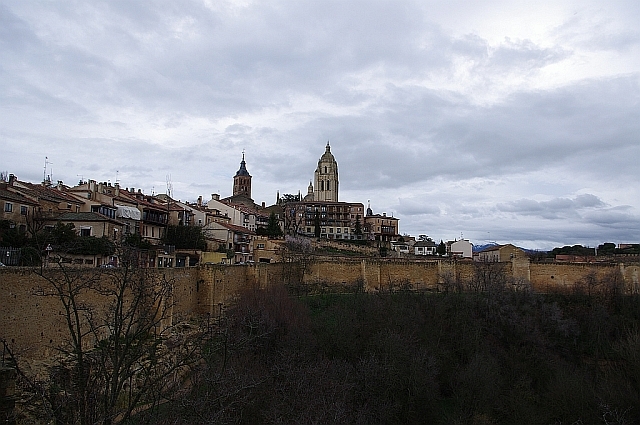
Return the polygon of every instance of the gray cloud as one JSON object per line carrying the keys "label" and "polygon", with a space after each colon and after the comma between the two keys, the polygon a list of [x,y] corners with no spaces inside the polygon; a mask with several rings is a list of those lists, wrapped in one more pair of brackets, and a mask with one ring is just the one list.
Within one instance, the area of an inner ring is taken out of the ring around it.
{"label": "gray cloud", "polygon": [[[533,25],[542,32],[512,34],[478,21],[480,31],[461,23],[491,18],[490,12],[476,18],[463,15],[477,10],[471,2],[450,6],[435,2],[270,2],[157,2],[152,6],[124,1],[77,3],[33,3],[9,0],[0,5],[0,167],[28,180],[40,181],[44,156],[50,157],[56,177],[72,183],[81,175],[98,180],[115,180],[116,172],[124,185],[159,191],[170,174],[178,198],[190,199],[231,190],[231,179],[246,148],[248,169],[254,177],[254,199],[274,200],[274,192],[304,193],[328,138],[339,164],[343,200],[372,201],[375,210],[394,212],[401,218],[401,231],[451,238],[464,234],[546,247],[550,244],[640,238],[639,210],[640,104],[639,32],[635,27],[640,11],[635,2],[613,1],[605,8],[589,1],[558,19]],[[506,21],[529,21],[514,4]]]}
{"label": "gray cloud", "polygon": [[574,199],[566,198],[557,198],[547,201],[537,201],[529,199],[522,199],[506,203],[501,203],[496,206],[499,211],[508,212],[523,215],[537,216],[547,219],[559,219],[569,217],[577,217],[580,211],[584,209],[602,208],[606,205],[597,196],[590,194],[577,195]]}

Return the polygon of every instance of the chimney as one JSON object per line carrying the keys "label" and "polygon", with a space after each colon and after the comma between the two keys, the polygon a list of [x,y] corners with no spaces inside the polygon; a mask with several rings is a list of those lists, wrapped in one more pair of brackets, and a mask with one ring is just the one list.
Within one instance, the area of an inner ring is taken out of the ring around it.
{"label": "chimney", "polygon": [[115,186],[115,196],[119,196],[119,194],[120,188],[119,183],[115,183],[114,188]]}
{"label": "chimney", "polygon": [[266,202],[262,201],[261,205],[264,210],[265,207],[265,203]]}
{"label": "chimney", "polygon": [[13,184],[17,179],[17,177],[13,174],[9,174],[9,178],[8,183],[9,185],[13,185]]}
{"label": "chimney", "polygon": [[197,206],[201,207],[202,206],[202,202],[203,200],[202,196],[199,196],[197,200]]}
{"label": "chimney", "polygon": [[386,212],[383,212],[383,217],[386,217]]}
{"label": "chimney", "polygon": [[62,190],[63,188],[63,181],[59,180],[57,182],[57,188],[58,190]]}
{"label": "chimney", "polygon": [[212,200],[214,200],[218,201],[220,199],[220,195],[219,194],[215,194],[215,193],[210,196],[212,196]]}

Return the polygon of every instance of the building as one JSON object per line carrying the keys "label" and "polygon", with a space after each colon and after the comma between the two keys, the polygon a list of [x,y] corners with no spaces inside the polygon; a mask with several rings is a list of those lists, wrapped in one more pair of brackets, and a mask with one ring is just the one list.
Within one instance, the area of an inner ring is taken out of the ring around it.
{"label": "building", "polygon": [[282,252],[284,243],[284,240],[274,240],[264,236],[257,236],[253,241],[253,256],[256,262],[267,263],[272,263],[282,261]]}
{"label": "building", "polygon": [[420,255],[424,256],[431,255],[436,255],[437,245],[432,239],[428,239],[426,240],[422,240],[415,242],[413,247],[415,255]]}
{"label": "building", "polygon": [[477,253],[476,261],[485,262],[507,262],[512,260],[515,258],[521,258],[526,257],[525,251],[511,244],[505,244],[503,245],[497,245],[488,247]]}
{"label": "building", "polygon": [[72,224],[78,236],[91,236],[100,238],[105,237],[112,241],[116,242],[120,241],[120,237],[123,231],[123,223],[113,218],[108,217],[99,213],[91,212],[68,212],[57,217],[57,222],[64,224]]}
{"label": "building", "polygon": [[389,217],[385,213],[379,214],[374,214],[370,206],[367,209],[366,215],[364,218],[364,230],[369,240],[381,242],[389,242],[397,240],[400,237],[398,228],[399,220],[393,216]]}
{"label": "building", "polygon": [[408,243],[404,241],[393,241],[395,242],[391,242],[391,249],[401,254],[409,254],[411,253],[411,249]]}
{"label": "building", "polygon": [[9,180],[7,183],[6,190],[19,194],[38,204],[34,210],[32,218],[37,222],[36,231],[40,230],[43,226],[54,225],[56,217],[64,213],[81,211],[85,202],[67,193],[66,188],[60,180],[54,187],[48,179],[39,184],[35,184],[18,180],[13,174],[9,174]]}
{"label": "building", "polygon": [[32,227],[33,223],[30,220],[33,216],[34,211],[37,211],[38,203],[20,194],[6,190],[6,184],[4,188],[0,186],[0,221],[5,221],[8,228],[16,228],[20,231],[26,233],[29,227]]}
{"label": "building", "polygon": [[213,222],[205,227],[206,232],[215,240],[228,251],[233,253],[233,263],[245,263],[249,261],[253,261],[253,239],[256,237],[255,232],[243,227],[225,223]]}
{"label": "building", "polygon": [[309,237],[315,237],[317,231],[321,238],[349,240],[363,239],[363,234],[357,223],[363,224],[361,218],[364,207],[362,203],[333,202],[322,201],[288,202],[284,207],[284,225],[286,234],[295,235],[303,235]]}
{"label": "building", "polygon": [[462,239],[457,241],[452,242],[449,246],[449,254],[451,257],[464,258],[469,258],[469,259],[473,258],[473,244],[466,240]]}

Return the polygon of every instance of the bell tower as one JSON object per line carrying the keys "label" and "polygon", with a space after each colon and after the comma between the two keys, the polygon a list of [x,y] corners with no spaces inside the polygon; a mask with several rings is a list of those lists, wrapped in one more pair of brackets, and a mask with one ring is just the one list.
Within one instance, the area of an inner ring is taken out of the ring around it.
{"label": "bell tower", "polygon": [[325,201],[338,202],[338,197],[339,182],[338,177],[338,165],[330,149],[330,145],[328,140],[324,153],[319,160],[314,175],[314,183],[313,187],[314,193],[314,201]]}
{"label": "bell tower", "polygon": [[251,199],[251,182],[252,176],[248,172],[246,168],[245,154],[243,149],[242,158],[239,169],[236,173],[234,177],[233,192],[233,196],[237,196],[240,195],[245,196]]}

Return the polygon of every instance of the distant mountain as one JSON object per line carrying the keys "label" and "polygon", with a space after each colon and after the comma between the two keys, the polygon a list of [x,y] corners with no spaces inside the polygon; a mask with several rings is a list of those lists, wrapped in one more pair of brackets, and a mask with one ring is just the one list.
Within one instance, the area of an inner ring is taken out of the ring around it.
{"label": "distant mountain", "polygon": [[479,252],[489,247],[496,246],[499,244],[495,243],[487,243],[489,244],[477,245],[473,245],[473,252]]}
{"label": "distant mountain", "polygon": [[[487,243],[489,244],[478,245],[474,245],[473,248],[473,252],[479,252],[489,247],[496,246],[500,244],[494,243]],[[530,255],[542,252],[546,252],[547,251],[543,251],[525,248],[519,247],[517,247],[521,249],[526,253]]]}

